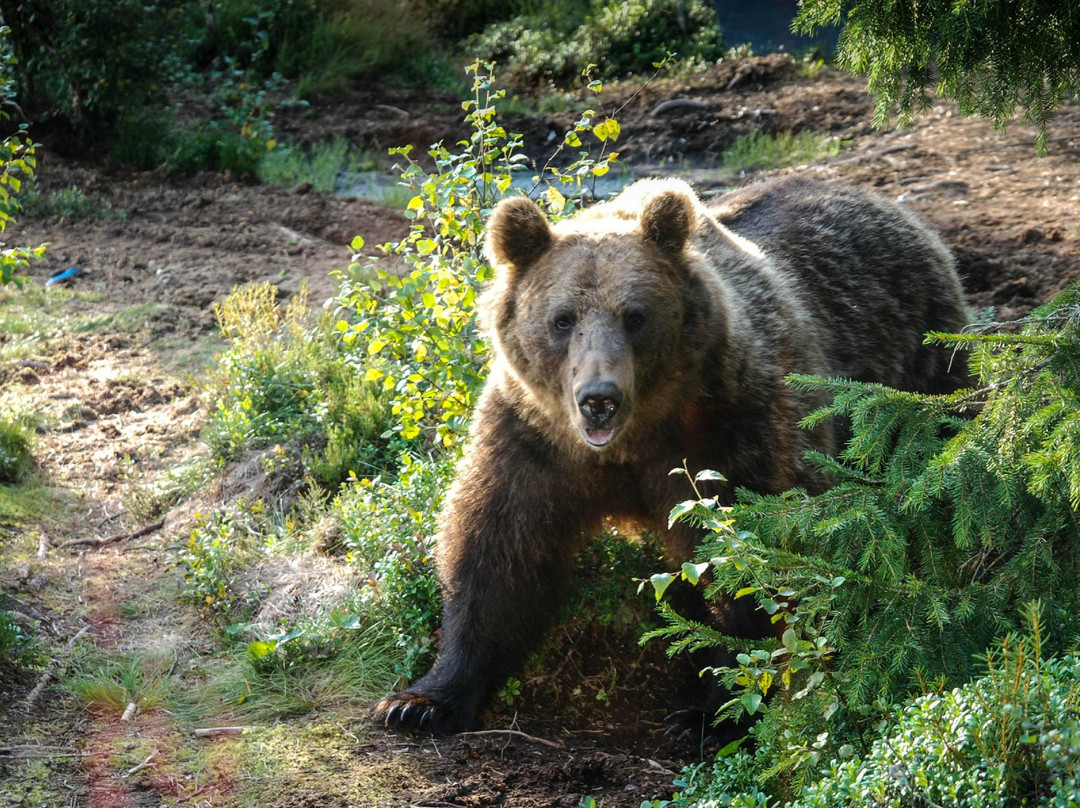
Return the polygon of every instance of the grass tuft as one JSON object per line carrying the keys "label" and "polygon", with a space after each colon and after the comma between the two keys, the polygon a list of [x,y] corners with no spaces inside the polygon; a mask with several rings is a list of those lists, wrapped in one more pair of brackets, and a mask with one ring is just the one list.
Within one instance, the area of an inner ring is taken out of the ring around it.
{"label": "grass tuft", "polygon": [[844,142],[832,136],[811,132],[783,132],[772,135],[754,131],[735,140],[723,155],[723,168],[734,173],[788,167],[815,161],[838,154]]}

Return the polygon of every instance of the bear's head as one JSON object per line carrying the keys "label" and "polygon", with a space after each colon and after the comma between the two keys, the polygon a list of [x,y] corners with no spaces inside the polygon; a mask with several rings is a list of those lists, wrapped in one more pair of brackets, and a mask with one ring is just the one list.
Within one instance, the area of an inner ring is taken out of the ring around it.
{"label": "bear's head", "polygon": [[636,183],[614,199],[553,225],[528,197],[512,197],[498,204],[487,224],[487,252],[497,276],[481,303],[485,325],[494,341],[498,361],[522,384],[533,404],[591,448],[600,451],[627,441],[627,436],[670,414],[691,390],[680,390],[686,362],[693,362],[693,341],[704,337],[705,320],[710,316],[710,299],[691,244],[703,208],[690,188],[683,182],[647,180]]}

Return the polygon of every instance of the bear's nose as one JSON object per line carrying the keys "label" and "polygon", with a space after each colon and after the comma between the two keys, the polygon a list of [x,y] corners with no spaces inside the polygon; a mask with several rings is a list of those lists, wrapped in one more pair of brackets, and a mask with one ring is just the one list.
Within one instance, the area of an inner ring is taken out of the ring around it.
{"label": "bear's nose", "polygon": [[584,387],[578,396],[578,404],[580,410],[590,424],[599,427],[607,426],[616,413],[622,401],[622,393],[614,383],[608,382],[600,382]]}

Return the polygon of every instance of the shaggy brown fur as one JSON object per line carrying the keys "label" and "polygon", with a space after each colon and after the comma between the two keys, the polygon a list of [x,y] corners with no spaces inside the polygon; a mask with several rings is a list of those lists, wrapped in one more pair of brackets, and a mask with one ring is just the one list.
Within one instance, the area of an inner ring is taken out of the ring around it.
{"label": "shaggy brown fur", "polygon": [[[876,381],[911,390],[940,391],[955,388],[964,377],[945,350],[922,345],[924,331],[963,329],[967,314],[951,257],[939,239],[901,208],[872,195],[832,185],[788,179],[741,190],[706,208],[686,184],[676,180],[638,182],[616,198],[551,227],[534,203],[521,197],[501,202],[488,222],[488,253],[499,274],[483,300],[484,321],[495,346],[494,364],[473,421],[472,435],[442,516],[438,553],[446,608],[438,658],[431,672],[405,691],[380,701],[374,712],[386,725],[449,732],[472,727],[493,688],[514,671],[545,630],[577,552],[607,516],[633,521],[664,534],[673,561],[690,558],[700,535],[685,524],[666,530],[668,512],[689,493],[684,479],[668,475],[686,459],[692,472],[710,467],[727,477],[713,492],[728,500],[737,486],[773,493],[798,485],[817,492],[824,484],[802,457],[808,448],[835,453],[839,438],[828,423],[811,432],[797,428],[797,420],[822,403],[818,395],[793,390],[783,379],[794,372]],[[761,631],[760,619],[728,609],[730,634]]]}

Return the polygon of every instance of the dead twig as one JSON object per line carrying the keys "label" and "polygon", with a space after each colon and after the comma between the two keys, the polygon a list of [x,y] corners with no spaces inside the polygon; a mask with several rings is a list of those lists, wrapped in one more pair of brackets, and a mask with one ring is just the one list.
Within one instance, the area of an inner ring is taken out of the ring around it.
{"label": "dead twig", "polygon": [[87,753],[64,751],[68,747],[30,744],[0,747],[0,755],[12,759],[44,759],[74,757],[86,757]]}
{"label": "dead twig", "polygon": [[37,683],[24,700],[23,705],[27,711],[31,711],[34,707],[38,698],[51,679],[60,661],[70,655],[72,649],[78,640],[82,638],[89,630],[90,626],[84,626],[68,641],[60,655],[51,660]]}
{"label": "dead twig", "polygon": [[230,735],[241,734],[247,731],[256,729],[256,726],[225,726],[221,727],[199,728],[193,730],[193,734],[197,737],[211,737],[221,735]]}
{"label": "dead twig", "polygon": [[460,736],[504,735],[516,737],[557,749],[561,749],[565,746],[560,742],[536,737],[517,730],[501,729],[492,729],[494,730],[473,731],[460,733]]}
{"label": "dead twig", "polygon": [[70,540],[57,545],[60,548],[82,545],[98,548],[127,540],[141,537],[161,529],[166,521],[162,519],[133,532],[116,534],[108,537],[100,538],[83,538]]}
{"label": "dead twig", "polygon": [[123,778],[129,778],[138,772],[150,766],[153,759],[158,753],[158,749],[154,749],[147,757],[144,761],[130,769],[121,776]]}

